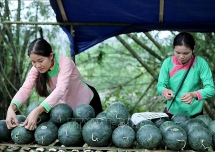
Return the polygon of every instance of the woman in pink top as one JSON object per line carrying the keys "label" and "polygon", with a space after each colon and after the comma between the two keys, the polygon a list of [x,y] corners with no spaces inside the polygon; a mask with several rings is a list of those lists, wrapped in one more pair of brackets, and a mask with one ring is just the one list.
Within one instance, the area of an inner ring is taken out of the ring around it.
{"label": "woman in pink top", "polygon": [[33,41],[30,45],[28,50],[28,54],[31,60],[33,66],[29,72],[25,81],[22,86],[13,98],[7,112],[6,122],[9,129],[16,127],[18,123],[15,112],[26,102],[29,97],[32,90],[35,86],[36,91],[41,97],[45,97],[45,100],[36,108],[30,113],[23,124],[26,129],[32,130],[36,129],[36,124],[38,116],[43,112],[48,112],[56,105],[60,103],[65,103],[69,105],[72,109],[76,108],[79,104],[90,104],[94,109],[96,115],[102,111],[102,107],[99,95],[94,87],[87,82],[80,73],[73,61],[69,58],[65,56],[56,56],[52,51],[51,45],[45,40],[40,38]]}

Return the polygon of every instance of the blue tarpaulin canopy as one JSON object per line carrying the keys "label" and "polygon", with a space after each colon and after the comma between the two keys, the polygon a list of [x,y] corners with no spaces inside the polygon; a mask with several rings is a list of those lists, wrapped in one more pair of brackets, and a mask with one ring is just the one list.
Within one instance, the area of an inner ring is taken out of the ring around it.
{"label": "blue tarpaulin canopy", "polygon": [[124,34],[134,32],[146,32],[154,30],[188,31],[189,32],[215,32],[215,0],[50,0],[50,3],[56,15],[57,22],[64,22],[68,24],[61,26],[62,28],[68,36],[71,43],[71,56],[76,55],[97,44],[115,35]]}

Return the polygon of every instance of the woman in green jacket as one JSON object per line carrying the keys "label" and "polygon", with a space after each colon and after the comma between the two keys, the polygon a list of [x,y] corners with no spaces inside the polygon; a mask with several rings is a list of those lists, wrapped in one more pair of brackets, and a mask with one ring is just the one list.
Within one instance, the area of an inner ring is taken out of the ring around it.
{"label": "woman in green jacket", "polygon": [[[174,55],[165,59],[162,65],[159,76],[157,86],[157,90],[159,94],[163,96],[166,100],[166,104],[165,111],[169,116],[180,113],[186,114],[193,117],[197,115],[203,114],[203,110],[204,100],[215,95],[215,89],[213,80],[212,73],[206,60],[201,57],[194,55],[195,40],[191,34],[185,32],[181,32],[174,38],[173,47],[174,51]],[[180,90],[178,90],[180,85],[183,78],[188,70],[189,71]],[[179,93],[175,96],[177,91]]]}

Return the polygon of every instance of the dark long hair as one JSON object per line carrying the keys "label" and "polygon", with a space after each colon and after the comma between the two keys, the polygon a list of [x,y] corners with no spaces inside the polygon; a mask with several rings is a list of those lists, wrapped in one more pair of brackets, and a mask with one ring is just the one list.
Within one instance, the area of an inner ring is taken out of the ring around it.
{"label": "dark long hair", "polygon": [[173,44],[173,48],[175,48],[175,46],[181,46],[183,45],[189,48],[193,51],[195,46],[195,41],[193,37],[190,33],[184,32],[182,32],[178,34],[174,39]]}
{"label": "dark long hair", "polygon": [[[52,52],[52,48],[50,44],[44,39],[43,38],[39,38],[37,39],[36,39],[32,42],[30,44],[28,50],[28,55],[29,57],[31,53],[32,53],[46,57],[49,57]],[[45,73],[40,73],[38,70],[38,76],[36,82],[36,91],[39,95],[43,97],[47,97],[49,94],[47,87],[48,77],[47,72]]]}

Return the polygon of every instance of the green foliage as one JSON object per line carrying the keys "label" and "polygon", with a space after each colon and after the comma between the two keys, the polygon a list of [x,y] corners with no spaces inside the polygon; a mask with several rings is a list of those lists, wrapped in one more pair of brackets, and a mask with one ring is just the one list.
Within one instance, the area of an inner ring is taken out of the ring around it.
{"label": "green foliage", "polygon": [[[147,108],[149,104],[154,102],[154,97],[158,96],[157,95],[156,88],[156,82],[152,83],[154,80],[147,72],[142,66],[125,48],[121,43],[114,38],[109,39],[95,46],[87,51],[80,54],[76,57],[76,62],[82,74],[95,85],[101,96],[103,104],[103,109],[105,109],[112,103],[116,101],[123,102],[129,109],[131,114],[135,112],[143,112],[148,110]],[[125,35],[123,35],[123,39],[129,44],[146,64],[158,75],[161,62],[155,58],[129,38]],[[160,51],[148,40],[146,38],[143,33],[138,34],[134,33],[140,39],[151,48],[156,49],[153,51],[161,55]],[[151,84],[152,86],[147,92],[146,89]],[[152,108],[152,112],[157,110]],[[169,46],[165,46],[164,48],[169,48]],[[141,99],[141,97],[144,93],[144,95]]]}

